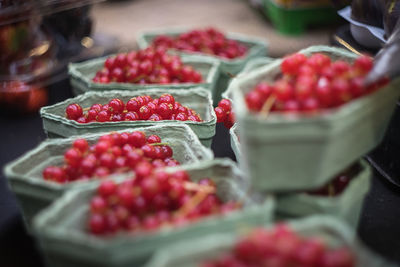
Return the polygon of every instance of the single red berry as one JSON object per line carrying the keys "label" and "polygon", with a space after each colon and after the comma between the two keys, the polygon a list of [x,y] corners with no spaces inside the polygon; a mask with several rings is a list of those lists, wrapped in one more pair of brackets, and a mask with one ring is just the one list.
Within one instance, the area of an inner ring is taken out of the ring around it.
{"label": "single red berry", "polygon": [[142,106],[139,110],[138,114],[140,119],[141,120],[145,120],[149,119],[149,118],[152,114],[152,110],[147,106]]}
{"label": "single red berry", "polygon": [[112,112],[115,113],[122,113],[125,107],[125,106],[122,100],[120,99],[115,98],[115,99],[110,100],[108,104],[111,109]]}
{"label": "single red berry", "polygon": [[89,223],[89,227],[90,231],[94,234],[103,234],[106,230],[107,228],[105,220],[103,216],[99,214],[91,214],[90,216]]}
{"label": "single red berry", "polygon": [[161,138],[157,135],[152,135],[147,138],[147,143],[161,143]]}
{"label": "single red berry", "polygon": [[102,181],[97,190],[98,194],[103,197],[106,198],[111,195],[115,194],[116,190],[117,190],[117,186],[115,182],[111,180],[104,180],[106,181]]}
{"label": "single red berry", "polygon": [[276,81],[274,85],[274,94],[276,97],[276,99],[283,102],[288,100],[294,97],[294,88],[288,81],[281,79],[277,81]]}
{"label": "single red berry", "polygon": [[246,94],[245,98],[248,109],[252,111],[259,111],[263,105],[264,104],[263,97],[260,92],[253,90]]}
{"label": "single red berry", "polygon": [[188,117],[185,113],[179,113],[177,114],[175,119],[179,121],[185,121],[189,118]]}
{"label": "single red berry", "polygon": [[145,156],[151,158],[151,159],[155,159],[156,157],[155,153],[155,149],[154,146],[147,144],[143,146],[142,145],[141,149],[144,153]]}
{"label": "single red berry", "polygon": [[138,102],[137,98],[132,98],[127,102],[126,107],[127,111],[138,112],[141,106],[142,105]]}
{"label": "single red berry", "polygon": [[93,213],[103,213],[105,212],[107,208],[107,204],[103,197],[97,196],[95,196],[91,199],[90,204],[90,211]]}
{"label": "single red berry", "polygon": [[230,100],[226,99],[222,99],[218,104],[218,107],[222,108],[225,112],[227,112],[231,111],[232,107]]}
{"label": "single red berry", "polygon": [[371,57],[364,55],[362,55],[355,60],[353,64],[354,68],[361,72],[362,74],[366,74],[372,70],[373,66],[373,60]]}
{"label": "single red berry", "polygon": [[162,117],[160,115],[156,114],[152,114],[149,118],[148,120],[153,121],[158,121],[162,120]]}
{"label": "single red berry", "polygon": [[117,82],[124,82],[125,79],[123,70],[120,68],[117,67],[113,69],[111,73],[112,81]]}
{"label": "single red berry", "polygon": [[97,121],[100,122],[105,122],[110,121],[111,117],[111,116],[108,111],[103,110],[101,111],[97,114]]}
{"label": "single red berry", "polygon": [[147,177],[153,172],[153,168],[151,164],[150,163],[146,161],[141,161],[143,162],[138,163],[135,168],[136,177],[139,179],[141,179]]}
{"label": "single red berry", "polygon": [[83,115],[83,111],[81,106],[78,104],[74,103],[67,106],[66,110],[66,114],[67,118],[72,120],[76,120]]}
{"label": "single red berry", "polygon": [[139,131],[135,131],[131,133],[129,137],[129,143],[134,146],[134,147],[139,148],[146,144],[146,136],[143,132]]}
{"label": "single red berry", "polygon": [[82,157],[82,152],[79,150],[75,148],[71,148],[67,150],[64,155],[64,159],[67,164],[73,167],[78,167],[81,161]]}
{"label": "single red berry", "polygon": [[135,112],[127,112],[124,117],[124,120],[127,121],[134,121],[139,120],[139,115]]}
{"label": "single red berry", "polygon": [[89,145],[87,141],[85,140],[87,139],[80,138],[78,139],[76,139],[73,143],[73,147],[77,149],[83,153],[87,151],[89,147]]}

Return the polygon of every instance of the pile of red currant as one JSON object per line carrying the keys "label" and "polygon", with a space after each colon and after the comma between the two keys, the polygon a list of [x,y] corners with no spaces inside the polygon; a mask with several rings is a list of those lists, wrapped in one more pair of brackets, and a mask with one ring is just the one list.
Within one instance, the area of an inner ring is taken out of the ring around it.
{"label": "pile of red currant", "polygon": [[113,82],[124,83],[147,84],[165,84],[188,83],[199,83],[203,80],[201,73],[195,70],[192,66],[183,64],[180,57],[176,55],[170,55],[166,53],[166,50],[161,47],[156,49],[150,47],[144,50],[134,51],[126,54],[122,53],[112,57],[107,58],[102,69],[98,71],[93,79],[93,82],[100,83],[108,83]]}
{"label": "pile of red currant", "polygon": [[183,105],[176,101],[172,95],[168,94],[164,94],[160,97],[154,99],[147,95],[143,96],[139,96],[132,98],[125,104],[122,100],[117,98],[110,100],[108,104],[93,104],[85,114],[84,111],[80,105],[75,103],[67,106],[65,112],[68,119],[74,120],[80,123],[100,122],[119,121],[128,121],[147,120],[154,121],[167,120],[190,121],[201,122],[202,120],[199,115],[194,110]]}
{"label": "pile of red currant", "polygon": [[356,260],[351,250],[347,247],[343,246],[341,247],[331,248],[317,237],[303,237],[299,235],[284,224],[280,224],[273,229],[256,229],[236,243],[231,251],[224,254],[217,259],[202,263],[200,266],[205,267],[224,267],[239,266],[243,267],[262,266],[287,267],[285,266],[298,267],[352,267],[356,265]]}
{"label": "pile of red currant", "polygon": [[135,170],[136,176],[121,183],[117,184],[111,180],[106,180],[101,183],[90,202],[90,212],[88,220],[88,228],[91,233],[99,235],[110,234],[123,230],[132,232],[141,231],[154,231],[165,225],[182,226],[213,214],[224,214],[241,207],[238,202],[232,202],[222,203],[215,193],[216,187],[212,180],[205,178],[196,183],[190,181],[188,173],[184,171],[177,171],[173,173],[168,173],[160,169],[155,171],[150,163],[145,161],[136,165]]}
{"label": "pile of red currant", "polygon": [[222,99],[218,104],[218,105],[214,110],[216,114],[217,120],[217,122],[222,122],[226,128],[230,129],[233,125],[235,122],[235,118],[234,113],[232,109],[231,101],[227,99]]}
{"label": "pile of red currant", "polygon": [[271,84],[264,82],[259,83],[254,89],[246,94],[245,98],[248,109],[255,112],[274,111],[292,113],[313,113],[326,109],[338,107],[352,100],[375,91],[386,84],[389,80],[385,79],[367,87],[363,85],[366,74],[373,68],[373,63],[372,58],[365,56],[360,56],[351,64],[341,60],[333,61],[326,55],[320,53],[316,53],[308,57],[300,53],[297,53],[292,55],[285,57],[281,64],[281,68],[282,74]]}
{"label": "pile of red currant", "polygon": [[131,133],[113,133],[101,136],[96,144],[90,145],[86,139],[76,139],[73,144],[64,154],[64,166],[48,166],[43,171],[43,178],[46,180],[62,183],[72,182],[78,180],[87,180],[96,177],[103,177],[114,173],[130,171],[136,167],[140,163],[145,162],[155,167],[176,166],[180,163],[172,158],[173,154],[172,148],[165,144],[161,143],[161,137],[154,135],[146,136],[142,131],[136,131]]}
{"label": "pile of red currant", "polygon": [[247,47],[235,40],[228,39],[223,33],[214,28],[209,28],[204,30],[197,29],[181,34],[176,37],[174,37],[163,35],[158,36],[153,40],[152,45],[156,47],[171,48],[192,52],[199,52],[207,54],[215,55],[219,57],[230,59],[241,57],[247,53]]}
{"label": "pile of red currant", "polygon": [[337,196],[341,194],[346,188],[352,179],[360,172],[361,168],[362,167],[358,164],[354,164],[338,175],[330,182],[319,189],[308,192],[307,193],[312,195],[329,196]]}

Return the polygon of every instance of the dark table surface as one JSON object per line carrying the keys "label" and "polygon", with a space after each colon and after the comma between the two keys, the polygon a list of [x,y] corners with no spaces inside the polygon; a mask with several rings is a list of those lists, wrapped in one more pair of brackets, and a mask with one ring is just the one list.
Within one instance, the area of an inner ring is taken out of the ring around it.
{"label": "dark table surface", "polygon": [[[400,184],[400,163],[398,159],[400,154],[400,141],[398,147],[396,140],[398,131],[397,127],[400,126],[400,109],[399,106],[383,142],[368,158],[379,171],[375,171],[371,189],[365,200],[358,228],[358,234],[361,240],[370,248],[385,257],[400,264],[400,189],[396,184]],[[35,239],[27,233],[24,227],[19,209],[14,196],[8,188],[4,175],[0,173],[0,266],[9,267],[22,266],[26,267],[33,266],[38,267],[43,266],[42,256],[36,246]],[[1,169],[8,162],[17,158],[27,151],[33,148],[46,138],[42,128],[42,124],[39,114],[25,117],[10,117],[4,116],[0,117],[0,138],[1,142],[0,163]],[[212,147],[216,157],[226,157],[235,158],[230,146],[229,132],[221,125],[217,125],[217,132]],[[50,103],[55,103],[72,96],[68,81],[64,80],[49,87]],[[346,30],[338,33],[348,39]]]}

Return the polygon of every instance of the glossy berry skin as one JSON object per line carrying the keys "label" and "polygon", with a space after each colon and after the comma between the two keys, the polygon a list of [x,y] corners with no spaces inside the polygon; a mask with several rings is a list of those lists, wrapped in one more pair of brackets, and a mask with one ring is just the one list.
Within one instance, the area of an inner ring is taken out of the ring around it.
{"label": "glossy berry skin", "polygon": [[[189,52],[198,52],[206,54],[210,54],[228,60],[241,57],[245,55],[248,49],[246,46],[235,40],[229,39],[221,32],[213,27],[208,29],[197,29],[183,33],[175,37],[164,35],[160,35],[153,39],[152,45],[159,48],[172,48]],[[190,75],[190,71],[185,71],[186,75]]]}
{"label": "glossy berry skin", "polygon": [[[108,122],[147,120],[151,121],[174,120],[178,117],[182,121],[193,121],[200,122],[202,121],[199,115],[194,110],[184,106],[177,102],[171,94],[164,94],[157,98],[154,99],[147,95],[139,96],[132,98],[126,104],[120,99],[116,98],[112,99],[106,105],[98,104],[93,104],[86,114],[83,114],[75,120],[79,123]],[[70,109],[75,109],[79,104],[72,104]],[[184,116],[180,115],[178,116],[179,113],[184,113]]]}
{"label": "glossy berry skin", "polygon": [[[268,111],[274,112],[306,114],[307,116],[317,114],[324,110],[339,107],[358,98],[371,93],[385,85],[378,82],[365,88],[364,80],[369,71],[373,68],[373,63],[372,58],[363,55],[359,57],[352,63],[341,60],[332,60],[328,56],[321,53],[314,53],[310,57],[298,53],[285,57],[280,64],[282,74],[276,75],[275,81],[271,83],[261,82],[251,90],[245,94],[245,100],[247,107],[250,112],[260,112],[265,103],[273,96],[273,105],[265,105],[266,108],[272,107]],[[267,112],[264,108],[262,112]]]}
{"label": "glossy berry skin", "polygon": [[66,111],[66,116],[68,119],[75,120],[82,116],[83,112],[82,107],[80,105],[76,104],[71,104],[67,106]]}
{"label": "glossy berry skin", "polygon": [[[128,54],[119,54],[114,57],[107,58],[102,69],[98,71],[92,81],[98,83],[107,83],[111,82],[143,84],[159,84],[182,83],[199,83],[202,81],[202,77],[201,73],[194,69],[192,66],[183,64],[178,56],[172,56],[166,53],[166,50],[150,47],[143,50],[135,51]],[[119,110],[119,105],[112,108],[118,110]],[[129,110],[133,112],[138,110]]]}
{"label": "glossy berry skin", "polygon": [[130,171],[134,170],[140,162],[144,162],[147,167],[157,160],[154,164],[155,167],[165,167],[169,161],[173,162],[176,166],[180,163],[172,158],[173,152],[171,147],[167,144],[163,144],[161,138],[156,135],[146,136],[145,132],[135,131],[131,133],[124,132],[122,133],[111,133],[100,137],[97,142],[91,145],[87,140],[80,138],[75,140],[70,147],[64,152],[64,164],[61,166],[49,166],[44,169],[42,173],[44,179],[51,182],[64,183],[80,180],[85,180],[94,179],[107,176],[111,174]]}

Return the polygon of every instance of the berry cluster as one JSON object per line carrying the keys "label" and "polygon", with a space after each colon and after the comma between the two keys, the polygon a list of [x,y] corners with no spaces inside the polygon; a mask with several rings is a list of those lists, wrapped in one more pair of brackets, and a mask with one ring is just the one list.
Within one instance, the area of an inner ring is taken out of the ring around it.
{"label": "berry cluster", "polygon": [[145,162],[155,167],[176,166],[180,163],[172,158],[173,152],[171,147],[162,143],[160,137],[156,135],[151,135],[146,137],[145,133],[138,131],[130,133],[113,133],[101,136],[96,144],[90,145],[86,139],[76,139],[73,144],[64,154],[64,166],[48,166],[43,171],[43,179],[60,183],[65,183],[78,180],[87,180],[93,177],[103,177],[113,173],[124,172],[134,169],[140,163]]}
{"label": "berry cluster", "polygon": [[308,192],[307,193],[312,195],[329,196],[336,196],[341,194],[345,189],[353,178],[359,173],[361,168],[359,164],[355,164],[344,171],[335,177],[332,181],[320,188],[319,189]]}
{"label": "berry cluster", "polygon": [[65,112],[68,119],[74,120],[80,123],[100,122],[119,121],[127,121],[148,120],[155,121],[166,120],[191,121],[200,122],[202,121],[199,115],[194,110],[182,105],[174,99],[172,95],[168,94],[164,94],[160,97],[154,99],[148,95],[131,98],[126,104],[120,99],[117,98],[110,100],[108,104],[93,104],[84,115],[84,111],[80,105],[75,103],[68,105]]}
{"label": "berry cluster", "polygon": [[171,48],[192,52],[199,52],[207,54],[215,55],[219,57],[230,59],[241,57],[247,52],[247,47],[235,40],[228,39],[223,33],[214,28],[210,28],[203,30],[193,30],[189,32],[181,34],[176,37],[172,37],[164,35],[157,36],[151,44],[156,47]]}
{"label": "berry cluster", "polygon": [[222,99],[218,104],[218,105],[214,110],[216,114],[217,120],[217,122],[222,122],[226,128],[230,129],[233,125],[235,122],[235,118],[234,113],[232,109],[231,101],[227,99]]}
{"label": "berry cluster", "polygon": [[107,58],[102,69],[97,72],[93,79],[93,82],[100,83],[108,83],[113,82],[124,83],[147,84],[196,83],[202,82],[202,75],[191,66],[183,64],[179,56],[167,54],[163,48],[149,48],[137,51],[133,51],[127,54],[119,54],[115,56]]}
{"label": "berry cluster", "polygon": [[208,261],[200,265],[203,267],[228,267],[235,266],[248,267],[252,266],[297,267],[305,266],[310,267],[353,267],[356,263],[356,259],[352,252],[345,246],[334,248],[329,247],[320,239],[316,237],[301,237],[286,225],[281,224],[270,230],[264,229],[255,229],[248,235],[237,242],[231,251],[214,260]]}
{"label": "berry cluster", "polygon": [[340,60],[332,62],[328,56],[317,52],[309,57],[299,53],[292,55],[285,57],[281,64],[281,68],[282,74],[271,84],[264,82],[260,83],[251,91],[246,94],[245,98],[248,109],[257,112],[274,111],[294,113],[303,112],[310,113],[340,106],[352,100],[375,91],[387,83],[386,79],[367,87],[363,85],[366,74],[372,69],[373,65],[372,59],[367,56],[361,56],[356,59],[353,64]]}
{"label": "berry cluster", "polygon": [[166,225],[181,226],[213,214],[224,214],[240,207],[239,203],[235,202],[222,203],[215,193],[216,188],[212,180],[206,178],[201,180],[197,183],[191,182],[188,174],[184,171],[177,171],[174,173],[168,173],[162,170],[154,171],[152,165],[147,162],[143,162],[136,165],[135,170],[136,176],[121,183],[117,184],[110,180],[103,181],[98,188],[96,193],[92,198],[90,204],[90,214],[88,220],[88,228],[91,233],[99,235],[110,234],[122,230],[133,231],[154,231]]}

